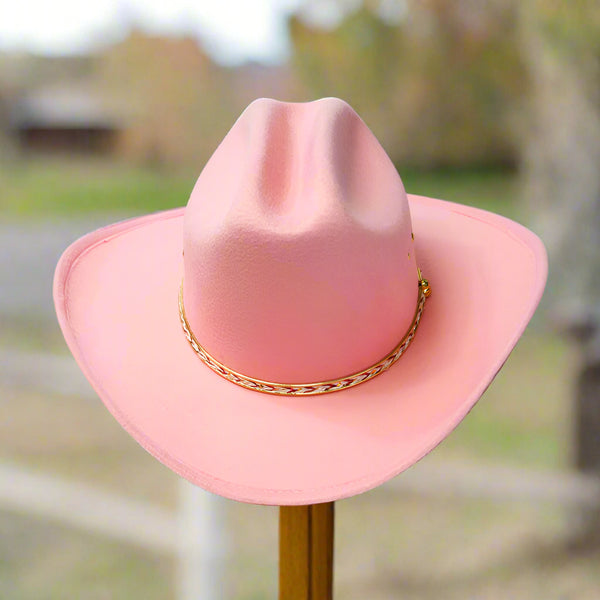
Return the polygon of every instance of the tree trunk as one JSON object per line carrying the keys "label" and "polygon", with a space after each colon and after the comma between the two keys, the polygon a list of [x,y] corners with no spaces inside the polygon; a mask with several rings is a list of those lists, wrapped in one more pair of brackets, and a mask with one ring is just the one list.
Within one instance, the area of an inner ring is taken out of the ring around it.
{"label": "tree trunk", "polygon": [[[561,331],[570,336],[580,348],[581,366],[574,383],[574,450],[575,466],[582,471],[600,476],[600,17],[593,3],[551,3],[529,0],[521,4],[521,40],[530,71],[532,85],[527,126],[524,131],[522,164],[527,198],[536,229],[545,241],[549,252],[550,276],[544,304],[545,310]],[[600,541],[600,497],[599,508],[578,516],[583,537]]]}

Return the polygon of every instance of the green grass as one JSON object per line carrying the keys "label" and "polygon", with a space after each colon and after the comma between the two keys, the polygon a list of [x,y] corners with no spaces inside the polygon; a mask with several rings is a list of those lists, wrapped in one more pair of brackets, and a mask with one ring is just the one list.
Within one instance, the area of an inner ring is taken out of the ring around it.
{"label": "green grass", "polygon": [[62,158],[50,161],[37,160],[16,164],[11,171],[0,171],[0,216],[11,218],[44,219],[48,218],[78,216],[93,213],[111,213],[129,215],[139,214],[181,206],[186,204],[196,179],[197,173],[165,173],[116,163]]}
{"label": "green grass", "polygon": [[408,193],[422,195],[469,205],[501,214],[510,218],[516,218],[519,213],[519,187],[516,173],[510,170],[486,168],[476,169],[443,169],[434,171],[406,170],[399,168],[399,172]]}
{"label": "green grass", "polygon": [[174,579],[176,565],[171,556],[159,556],[125,544],[105,540],[101,537],[83,533],[36,517],[0,512],[0,597],[12,600],[61,600],[75,598],[82,600],[127,600],[133,598],[142,598],[146,600],[168,600],[175,598]]}
{"label": "green grass", "polygon": [[[121,213],[127,216],[146,213],[185,205],[202,166],[195,171],[176,172],[160,171],[113,162],[63,157],[51,160],[38,159],[15,163],[12,168],[0,167],[0,217],[36,219],[84,215],[92,213]],[[516,176],[512,171],[485,169],[472,169],[427,171],[399,170],[408,192],[477,206],[508,216],[515,216],[518,208]]]}
{"label": "green grass", "polygon": [[447,457],[488,462],[500,462],[516,466],[540,468],[566,468],[569,462],[569,449],[572,439],[570,412],[570,383],[575,364],[574,350],[556,336],[536,331],[530,328],[526,332],[498,375],[475,407],[454,432],[440,445],[440,453]]}
{"label": "green grass", "polygon": [[40,351],[56,354],[64,354],[69,352],[59,327],[58,322],[45,316],[37,316],[29,315],[10,315],[10,317],[0,316],[0,348],[13,348],[22,351],[29,351],[33,352]]}

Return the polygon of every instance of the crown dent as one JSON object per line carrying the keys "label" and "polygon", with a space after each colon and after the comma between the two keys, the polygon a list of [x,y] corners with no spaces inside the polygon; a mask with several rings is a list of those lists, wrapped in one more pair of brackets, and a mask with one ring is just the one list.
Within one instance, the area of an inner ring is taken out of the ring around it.
{"label": "crown dent", "polygon": [[403,217],[401,204],[396,199],[405,193],[401,181],[387,155],[366,125],[348,104],[336,98],[329,98],[309,103],[286,103],[265,99],[254,101],[239,120],[246,132],[248,152],[241,177],[247,182],[240,201],[254,204],[251,211],[262,215],[263,222],[276,218],[281,232],[308,226],[324,212],[339,216],[340,211],[361,222],[363,226],[385,228],[389,227]]}
{"label": "crown dent", "polygon": [[417,295],[417,278],[414,260],[405,259],[411,247],[411,227],[406,196],[396,171],[372,133],[347,104],[334,98],[305,104],[290,104],[267,100],[256,101],[244,112],[203,170],[194,189],[185,216],[184,300],[189,321],[199,340],[213,356],[232,369],[257,378],[290,383],[315,381],[339,377],[365,368],[385,355],[402,338],[414,315]]}
{"label": "crown dent", "polygon": [[[290,123],[289,112],[284,105],[277,103],[267,113],[264,125],[259,121],[255,122],[253,128],[254,140],[250,139],[250,149],[255,148],[257,155],[256,160],[250,160],[247,166],[247,175],[256,175],[256,196],[261,203],[276,212],[285,212],[288,204],[292,197],[290,188],[295,156],[293,152],[294,140],[294,132]],[[253,168],[254,164],[258,164],[258,168]]]}

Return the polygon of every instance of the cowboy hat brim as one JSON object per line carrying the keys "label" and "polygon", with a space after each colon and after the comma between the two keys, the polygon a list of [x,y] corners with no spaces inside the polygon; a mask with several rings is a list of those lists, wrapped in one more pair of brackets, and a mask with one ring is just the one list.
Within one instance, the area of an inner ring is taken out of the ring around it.
{"label": "cowboy hat brim", "polygon": [[90,233],[71,245],[62,256],[55,273],[54,296],[60,326],[78,364],[115,419],[150,453],[181,476],[207,490],[235,500],[259,504],[296,505],[331,501],[364,492],[390,479],[419,460],[451,432],[474,405],[504,363],[533,314],[543,292],[547,273],[546,253],[540,239],[520,225],[490,212],[443,201],[408,195],[418,263],[433,290],[412,346],[390,370],[354,388],[332,394],[307,397],[273,396],[241,388],[220,377],[200,361],[183,334],[178,311],[178,292],[182,274],[182,229],[184,208],[128,220]]}

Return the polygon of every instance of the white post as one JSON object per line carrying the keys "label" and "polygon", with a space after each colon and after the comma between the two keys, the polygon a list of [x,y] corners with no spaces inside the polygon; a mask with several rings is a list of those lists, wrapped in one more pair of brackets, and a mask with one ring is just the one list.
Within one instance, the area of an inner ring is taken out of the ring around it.
{"label": "white post", "polygon": [[220,600],[224,597],[223,570],[224,548],[223,503],[220,498],[193,485],[182,478],[180,484],[178,519],[179,524],[177,590],[177,600]]}

